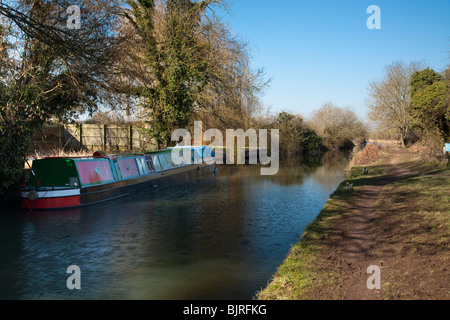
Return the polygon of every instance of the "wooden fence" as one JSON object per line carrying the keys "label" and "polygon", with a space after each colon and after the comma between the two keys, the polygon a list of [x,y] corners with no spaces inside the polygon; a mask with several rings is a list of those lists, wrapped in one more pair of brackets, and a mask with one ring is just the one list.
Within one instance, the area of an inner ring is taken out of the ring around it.
{"label": "wooden fence", "polygon": [[80,151],[81,150],[125,151],[132,151],[155,150],[157,147],[156,143],[146,134],[142,128],[134,127],[131,125],[126,126],[116,125],[90,124],[68,124],[64,125],[52,125],[45,126],[36,132],[31,139],[31,145],[36,149],[42,151],[47,151],[57,149]]}

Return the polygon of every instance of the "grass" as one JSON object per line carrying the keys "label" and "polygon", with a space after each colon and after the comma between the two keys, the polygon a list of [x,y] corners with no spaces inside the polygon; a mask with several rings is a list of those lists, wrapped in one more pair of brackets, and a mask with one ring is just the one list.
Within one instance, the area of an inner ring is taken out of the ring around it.
{"label": "grass", "polygon": [[[376,224],[374,228],[375,236],[378,241],[378,255],[385,256],[390,252],[396,252],[398,258],[392,259],[390,269],[385,272],[385,277],[384,295],[385,299],[448,299],[450,296],[448,278],[449,273],[446,269],[449,263],[450,223],[449,214],[450,192],[449,186],[450,176],[450,170],[443,168],[441,164],[430,162],[423,163],[415,159],[402,163],[402,167],[413,173],[385,187],[380,197],[385,201],[380,201],[375,216]],[[391,229],[384,227],[391,225]]]}
{"label": "grass", "polygon": [[[292,247],[285,261],[279,268],[268,286],[259,292],[255,298],[262,300],[299,300],[320,299],[326,291],[335,291],[330,295],[335,299],[342,299],[342,293],[334,288],[342,287],[343,275],[330,267],[335,262],[326,261],[332,257],[339,258],[339,246],[332,247],[333,238],[345,237],[347,231],[343,222],[347,211],[355,202],[354,196],[360,188],[377,184],[383,188],[376,201],[372,232],[376,244],[375,254],[382,263],[383,282],[382,299],[448,299],[450,295],[448,267],[449,263],[450,225],[449,213],[450,193],[450,170],[435,162],[422,162],[415,157],[414,153],[401,149],[399,168],[405,170],[401,176],[393,177],[389,160],[392,153],[388,150],[381,150],[370,166],[352,166],[348,179],[342,183],[332,195],[316,219],[306,229],[300,243]],[[345,186],[346,181],[354,182],[354,193],[346,191]],[[369,175],[363,175],[363,167],[369,167]]]}

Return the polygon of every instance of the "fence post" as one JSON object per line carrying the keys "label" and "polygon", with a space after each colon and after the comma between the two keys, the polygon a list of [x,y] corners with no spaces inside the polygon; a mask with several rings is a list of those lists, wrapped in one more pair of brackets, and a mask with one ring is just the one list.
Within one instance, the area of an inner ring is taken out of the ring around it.
{"label": "fence post", "polygon": [[60,142],[62,150],[64,150],[66,146],[65,128],[65,126],[64,124],[60,124],[59,126]]}
{"label": "fence post", "polygon": [[129,149],[130,151],[133,150],[133,136],[132,125],[130,125],[129,128]]}
{"label": "fence post", "polygon": [[79,127],[79,136],[80,150],[83,149],[83,132],[82,125],[80,122]]}
{"label": "fence post", "polygon": [[103,126],[103,138],[102,143],[103,147],[103,151],[106,152],[107,146],[107,126],[105,123]]}

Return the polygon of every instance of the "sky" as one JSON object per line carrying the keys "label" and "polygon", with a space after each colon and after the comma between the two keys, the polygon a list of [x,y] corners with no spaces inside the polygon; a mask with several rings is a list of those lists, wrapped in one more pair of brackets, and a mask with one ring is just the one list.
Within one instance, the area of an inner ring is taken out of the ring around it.
{"label": "sky", "polygon": [[[418,60],[436,71],[441,71],[450,64],[450,0],[309,0],[227,0],[231,6],[229,15],[223,16],[231,31],[249,43],[253,69],[263,68],[267,78],[272,79],[270,86],[261,97],[263,104],[273,112],[287,111],[307,117],[327,102],[353,110],[363,119],[367,118],[366,100],[368,96],[368,86],[370,82],[379,80],[384,76],[384,67],[396,61],[407,63]],[[377,5],[380,10],[380,29],[368,29],[367,22],[374,12],[366,13],[370,5]]]}

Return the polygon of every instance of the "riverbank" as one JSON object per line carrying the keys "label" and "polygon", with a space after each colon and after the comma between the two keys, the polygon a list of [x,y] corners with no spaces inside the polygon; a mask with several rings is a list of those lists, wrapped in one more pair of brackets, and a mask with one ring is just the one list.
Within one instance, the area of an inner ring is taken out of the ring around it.
{"label": "riverbank", "polygon": [[[450,217],[449,213],[450,193],[450,170],[437,163],[424,163],[418,159],[413,151],[402,149],[396,146],[391,146],[381,152],[380,159],[368,166],[369,173],[365,175],[362,166],[352,166],[349,179],[344,181],[332,195],[315,221],[307,227],[300,243],[294,246],[268,286],[256,295],[259,300],[376,300],[380,299],[441,300],[450,298],[449,242],[450,236]],[[371,275],[366,273],[369,266],[376,266],[380,268],[381,276],[381,290],[368,290],[367,281]],[[346,181],[350,181],[354,186],[352,191],[347,190]]]}

